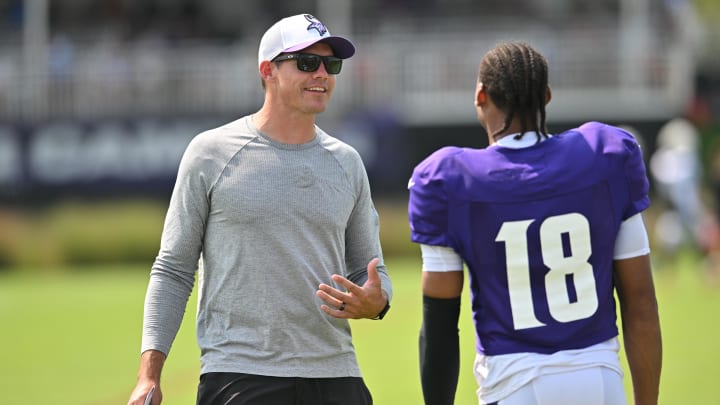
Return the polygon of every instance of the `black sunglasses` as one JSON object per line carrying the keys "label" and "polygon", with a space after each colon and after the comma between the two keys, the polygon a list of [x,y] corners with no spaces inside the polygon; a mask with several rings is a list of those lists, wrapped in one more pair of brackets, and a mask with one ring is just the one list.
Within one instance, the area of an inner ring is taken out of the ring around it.
{"label": "black sunglasses", "polygon": [[299,70],[306,72],[314,72],[318,70],[322,61],[328,74],[339,74],[341,70],[343,60],[333,56],[322,56],[314,54],[304,53],[292,53],[288,54],[282,54],[271,61],[276,62],[295,59]]}

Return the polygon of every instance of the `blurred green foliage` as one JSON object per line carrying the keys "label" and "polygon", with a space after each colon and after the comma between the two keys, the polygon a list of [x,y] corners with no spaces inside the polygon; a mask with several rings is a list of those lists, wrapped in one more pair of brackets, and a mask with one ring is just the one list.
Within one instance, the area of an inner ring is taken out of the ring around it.
{"label": "blurred green foliage", "polygon": [[[149,268],[158,252],[164,219],[168,201],[141,199],[133,200],[84,201],[80,200],[65,201],[42,208],[18,208],[0,207],[0,269],[24,269],[28,271],[49,271],[53,268],[71,266],[116,263],[143,263]],[[416,254],[420,251],[410,240],[405,201],[381,201],[377,206],[381,224],[381,239],[385,255],[401,255]]]}
{"label": "blurred green foliage", "polygon": [[698,13],[701,17],[708,17],[708,13],[717,15],[720,11],[720,3],[716,0],[693,0],[694,5],[697,9]]}
{"label": "blurred green foliage", "polygon": [[149,200],[107,201],[102,202],[68,201],[41,208],[0,208],[0,269],[48,269],[59,266],[121,262],[145,262],[149,265],[157,254],[164,217],[166,203]]}

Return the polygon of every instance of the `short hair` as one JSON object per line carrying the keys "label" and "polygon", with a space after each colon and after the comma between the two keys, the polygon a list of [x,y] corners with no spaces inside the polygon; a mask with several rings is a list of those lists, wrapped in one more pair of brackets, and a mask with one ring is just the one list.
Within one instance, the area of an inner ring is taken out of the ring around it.
{"label": "short hair", "polygon": [[538,142],[547,135],[545,110],[548,87],[548,66],[545,57],[527,43],[510,41],[501,43],[486,53],[480,63],[478,79],[486,89],[493,103],[506,114],[504,126],[493,134],[488,134],[493,137],[505,131],[510,125],[515,116],[519,116],[521,124],[521,134],[527,131],[534,131],[538,133]]}

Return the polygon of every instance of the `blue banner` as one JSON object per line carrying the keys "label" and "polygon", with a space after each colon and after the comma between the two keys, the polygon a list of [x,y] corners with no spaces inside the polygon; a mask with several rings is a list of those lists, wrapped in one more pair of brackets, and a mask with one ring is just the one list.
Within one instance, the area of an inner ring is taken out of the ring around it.
{"label": "blue banner", "polygon": [[0,200],[50,199],[69,195],[92,196],[114,196],[147,194],[153,196],[169,196],[181,156],[190,140],[198,133],[218,125],[225,121],[206,119],[139,119],[135,120],[112,120],[88,122],[70,121],[60,121],[35,124],[0,124]]}

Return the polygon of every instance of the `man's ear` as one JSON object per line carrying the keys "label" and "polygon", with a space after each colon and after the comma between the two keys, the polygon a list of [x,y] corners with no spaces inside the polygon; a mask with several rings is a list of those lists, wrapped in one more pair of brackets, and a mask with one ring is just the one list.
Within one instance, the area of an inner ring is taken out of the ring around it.
{"label": "man's ear", "polygon": [[271,67],[272,62],[268,61],[263,61],[259,66],[259,72],[263,80],[267,80],[272,77],[272,65]]}

